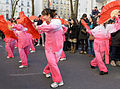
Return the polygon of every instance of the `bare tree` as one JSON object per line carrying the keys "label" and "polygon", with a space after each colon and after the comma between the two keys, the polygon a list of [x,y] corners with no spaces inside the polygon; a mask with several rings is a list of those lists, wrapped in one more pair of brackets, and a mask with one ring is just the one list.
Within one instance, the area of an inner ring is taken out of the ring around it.
{"label": "bare tree", "polygon": [[12,12],[11,18],[12,17],[13,18],[15,13],[16,7],[17,3],[18,5],[19,0],[11,0]]}
{"label": "bare tree", "polygon": [[32,15],[34,15],[34,0],[32,0]]}
{"label": "bare tree", "polygon": [[[77,18],[77,15],[78,15],[78,3],[79,3],[79,0],[75,0],[75,3],[73,3],[73,1],[72,0],[70,0],[70,5],[71,5],[71,16],[72,18]],[[74,9],[73,9],[73,6],[74,6]],[[74,4],[74,5],[73,5]]]}

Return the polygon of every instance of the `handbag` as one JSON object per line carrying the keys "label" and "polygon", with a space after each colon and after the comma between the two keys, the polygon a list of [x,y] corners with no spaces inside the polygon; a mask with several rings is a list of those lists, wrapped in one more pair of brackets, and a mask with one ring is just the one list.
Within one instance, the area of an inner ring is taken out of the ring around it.
{"label": "handbag", "polygon": [[90,35],[89,38],[89,40],[94,40],[94,36],[92,35]]}

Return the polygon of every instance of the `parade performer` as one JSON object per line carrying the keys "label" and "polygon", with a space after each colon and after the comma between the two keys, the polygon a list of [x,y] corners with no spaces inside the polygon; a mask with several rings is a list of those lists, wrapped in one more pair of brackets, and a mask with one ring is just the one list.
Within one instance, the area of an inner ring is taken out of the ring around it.
{"label": "parade performer", "polygon": [[9,30],[8,25],[8,24],[5,20],[3,15],[0,15],[0,29],[5,35],[5,40],[4,38],[5,43],[5,47],[8,55],[7,58],[14,58],[13,51],[14,51],[15,39],[17,39],[17,38],[14,33],[14,32]]}
{"label": "parade performer", "polygon": [[[88,30],[87,28],[87,32],[94,36],[95,40],[94,38],[94,42],[93,46],[95,54],[95,58],[91,61],[90,66],[91,64],[91,68],[95,69],[97,65],[100,71],[100,75],[108,74],[108,71],[103,61],[104,54],[105,56],[105,63],[108,64],[109,64],[109,44],[110,34],[119,30],[120,28],[120,23],[116,23],[118,22],[117,20],[115,24],[106,24],[106,26],[105,28],[104,23],[99,25],[93,29],[92,30]],[[99,24],[99,16],[97,19],[97,23]]]}
{"label": "parade performer", "polygon": [[[93,46],[95,54],[95,58],[92,60],[90,64],[92,69],[96,68],[97,65],[100,71],[100,75],[108,74],[108,72],[107,68],[104,63],[103,60],[104,54],[105,56],[105,63],[108,64],[109,64],[109,44],[110,34],[119,30],[120,28],[120,20],[118,16],[119,14],[120,6],[119,2],[120,4],[120,1],[114,1],[110,3],[103,7],[101,14],[100,12],[101,16],[100,18],[100,15],[97,19],[97,23],[99,24],[101,25],[99,25],[93,29],[91,31],[90,29],[84,21],[82,19],[82,24],[87,28],[87,32],[94,36],[95,40],[94,38],[94,44]],[[105,25],[104,23],[111,18],[113,18],[114,15],[116,18],[115,24],[109,24]],[[107,14],[107,15],[105,14],[106,12]]]}
{"label": "parade performer", "polygon": [[51,85],[52,88],[57,88],[55,87],[62,86],[64,84],[62,78],[62,77],[59,70],[57,63],[59,61],[63,48],[63,44],[62,29],[61,21],[58,19],[53,19],[54,17],[54,15],[51,9],[44,9],[42,12],[43,17],[45,21],[44,21],[42,25],[38,26],[37,28],[39,32],[39,33],[44,32],[46,36],[45,45],[45,51],[48,63],[44,70],[43,74],[47,75],[46,76],[46,77],[50,77],[50,73],[52,74],[53,82]]}
{"label": "parade performer", "polygon": [[21,59],[22,65],[18,67],[20,68],[23,68],[28,67],[28,62],[27,61],[30,49],[30,43],[31,35],[28,33],[26,33],[27,29],[28,28],[24,28],[21,24],[18,24],[14,26],[13,29],[15,33],[18,38],[18,46],[19,54]]}

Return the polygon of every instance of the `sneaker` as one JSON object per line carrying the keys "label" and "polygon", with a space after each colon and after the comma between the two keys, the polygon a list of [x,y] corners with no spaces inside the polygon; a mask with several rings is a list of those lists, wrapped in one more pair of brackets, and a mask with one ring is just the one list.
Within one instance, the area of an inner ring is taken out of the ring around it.
{"label": "sneaker", "polygon": [[63,82],[62,80],[60,83],[55,82],[51,84],[52,89],[53,88],[56,88],[65,84]]}
{"label": "sneaker", "polygon": [[11,57],[7,56],[8,60],[9,58],[13,58],[15,57]]}
{"label": "sneaker", "polygon": [[42,46],[44,47],[46,45],[43,44]]}
{"label": "sneaker", "polygon": [[22,63],[21,59],[19,62],[20,63]]}
{"label": "sneaker", "polygon": [[61,58],[60,61],[62,61],[66,60],[66,58]]}
{"label": "sneaker", "polygon": [[97,67],[90,65],[91,69],[95,69]]}
{"label": "sneaker", "polygon": [[103,75],[108,74],[108,72],[99,71],[101,72],[98,74]]}
{"label": "sneaker", "polygon": [[18,67],[20,68],[25,68],[29,67],[25,65],[21,65],[21,66]]}
{"label": "sneaker", "polygon": [[87,54],[86,50],[85,52],[84,50],[84,54]]}
{"label": "sneaker", "polygon": [[120,66],[120,61],[117,61],[116,64],[118,66]]}
{"label": "sneaker", "polygon": [[47,77],[45,78],[50,78],[51,76],[51,74],[50,73],[46,74],[45,73],[44,71],[43,74]]}
{"label": "sneaker", "polygon": [[40,46],[40,44],[35,45],[38,46]]}
{"label": "sneaker", "polygon": [[114,60],[112,60],[110,64],[112,65],[110,66],[114,66],[115,68],[116,64]]}
{"label": "sneaker", "polygon": [[36,51],[31,51],[31,53],[34,53]]}
{"label": "sneaker", "polygon": [[16,45],[15,48],[17,48]]}
{"label": "sneaker", "polygon": [[81,51],[80,50],[80,54],[83,54],[85,52]]}

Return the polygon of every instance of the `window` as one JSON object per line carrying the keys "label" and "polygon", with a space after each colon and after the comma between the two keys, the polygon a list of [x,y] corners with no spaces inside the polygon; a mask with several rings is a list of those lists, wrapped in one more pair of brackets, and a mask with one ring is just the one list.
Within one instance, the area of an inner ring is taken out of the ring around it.
{"label": "window", "polygon": [[27,3],[27,7],[30,7],[30,5],[28,1]]}
{"label": "window", "polygon": [[21,6],[23,6],[24,5],[22,0],[21,2]]}
{"label": "window", "polygon": [[27,9],[27,13],[30,13],[28,7]]}
{"label": "window", "polygon": [[23,8],[21,8],[21,11],[23,11]]}
{"label": "window", "polygon": [[6,14],[6,19],[9,19],[9,14]]}
{"label": "window", "polygon": [[9,0],[6,0],[6,4],[9,4]]}

